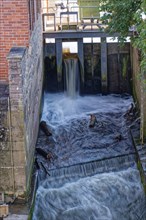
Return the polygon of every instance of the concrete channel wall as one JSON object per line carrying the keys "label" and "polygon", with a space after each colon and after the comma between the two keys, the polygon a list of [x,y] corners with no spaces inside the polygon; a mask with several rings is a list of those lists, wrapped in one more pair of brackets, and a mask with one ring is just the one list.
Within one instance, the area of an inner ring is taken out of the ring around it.
{"label": "concrete channel wall", "polygon": [[9,93],[4,98],[2,97],[0,98],[1,106],[0,112],[2,117],[2,124],[1,128],[3,128],[5,132],[4,137],[0,139],[0,185],[0,192],[10,193],[15,194],[24,194],[28,190],[34,156],[34,152],[37,136],[39,126],[40,108],[42,92],[43,76],[43,55],[42,38],[41,19],[41,15],[37,21],[34,28],[29,44],[29,48],[19,47],[12,47],[7,57],[8,62],[9,86]]}

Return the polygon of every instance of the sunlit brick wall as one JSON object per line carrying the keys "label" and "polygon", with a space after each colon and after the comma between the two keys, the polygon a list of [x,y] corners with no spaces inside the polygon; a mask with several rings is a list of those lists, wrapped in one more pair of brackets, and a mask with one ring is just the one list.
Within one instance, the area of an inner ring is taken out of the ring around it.
{"label": "sunlit brick wall", "polygon": [[16,46],[28,46],[29,36],[29,28],[30,30],[29,23],[28,4],[28,0],[1,0],[0,3],[0,80],[8,80],[8,65],[6,57],[11,47]]}

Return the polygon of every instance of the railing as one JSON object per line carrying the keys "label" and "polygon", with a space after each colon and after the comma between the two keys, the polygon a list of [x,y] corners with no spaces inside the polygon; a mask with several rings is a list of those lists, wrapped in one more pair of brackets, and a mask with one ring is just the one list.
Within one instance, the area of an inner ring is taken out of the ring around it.
{"label": "railing", "polygon": [[[100,16],[93,16],[93,15],[86,17],[80,15],[79,12],[79,8],[84,8],[85,6],[78,7],[76,6],[72,6],[70,9],[62,6],[60,6],[59,10],[52,7],[48,8],[46,8],[42,11],[48,11],[42,13],[43,25],[43,31],[49,31],[76,30],[82,30],[84,31],[86,29],[90,30],[99,29],[100,31],[104,29],[107,25],[102,23]],[[94,6],[89,6],[90,9],[90,7],[92,8]]]}
{"label": "railing", "polygon": [[76,30],[76,31],[80,30],[84,31],[86,29],[90,30],[95,29],[103,29],[105,25],[102,24],[99,13],[99,1],[93,0],[92,0],[88,2],[88,0],[42,0],[42,11],[43,27],[43,31],[47,32],[48,31],[57,31],[72,30]]}

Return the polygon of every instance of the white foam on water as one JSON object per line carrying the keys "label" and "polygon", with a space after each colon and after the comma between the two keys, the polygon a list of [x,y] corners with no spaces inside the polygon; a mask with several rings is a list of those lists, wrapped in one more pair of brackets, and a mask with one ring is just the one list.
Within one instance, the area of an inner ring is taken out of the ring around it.
{"label": "white foam on water", "polygon": [[[92,175],[87,177],[83,177],[75,178],[71,177],[69,182],[55,183],[53,186],[53,181],[57,181],[57,178],[49,177],[44,181],[42,182],[37,191],[34,211],[33,220],[143,220],[145,219],[140,217],[143,215],[145,208],[145,197],[143,187],[141,183],[139,172],[136,168],[126,168],[125,170]],[[117,95],[111,95],[103,96],[99,95],[78,97],[75,99],[67,97],[61,93],[59,94],[45,94],[45,101],[41,120],[45,120],[50,127],[55,131],[64,128],[64,130],[70,128],[68,125],[73,126],[74,119],[81,121],[82,118],[87,118],[92,113],[98,114],[97,116],[109,114],[108,117],[112,116],[112,114],[124,114],[129,109],[133,99],[129,96],[122,97]],[[60,156],[63,149],[65,150],[62,144],[61,147],[56,149],[56,150]],[[88,133],[88,128],[85,127],[85,134]],[[89,142],[85,138],[84,142]],[[97,136],[96,132],[93,136]],[[79,162],[79,158],[75,157],[78,159],[77,163]],[[64,179],[61,175],[60,179]],[[116,118],[111,119],[116,121]],[[67,161],[68,165],[69,161]]]}
{"label": "white foam on water", "polygon": [[34,213],[33,220],[99,220],[136,220],[140,219],[141,208],[143,208],[144,199],[144,193],[140,179],[139,173],[136,169],[129,168],[128,170],[117,172],[106,173],[95,175],[91,177],[82,178],[75,182],[74,181],[67,183],[60,187],[56,188],[50,187],[48,179],[38,188]]}
{"label": "white foam on water", "polygon": [[88,96],[79,96],[75,99],[65,96],[65,94],[61,93],[59,94],[45,94],[44,97],[45,103],[44,101],[44,106],[42,116],[42,120],[46,120],[49,125],[54,127],[61,124],[65,124],[68,121],[72,119],[79,118],[86,116],[92,113],[110,113],[125,112],[130,106],[130,105],[133,101],[130,95],[125,98],[123,98],[119,96],[114,95],[100,96],[102,95]]}

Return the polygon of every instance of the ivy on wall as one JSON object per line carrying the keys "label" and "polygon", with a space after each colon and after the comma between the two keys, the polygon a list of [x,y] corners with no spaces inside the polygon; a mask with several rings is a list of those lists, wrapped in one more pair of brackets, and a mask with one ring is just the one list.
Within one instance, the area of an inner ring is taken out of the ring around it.
{"label": "ivy on wall", "polygon": [[101,6],[100,10],[103,12],[106,12],[102,18],[104,21],[108,19],[108,24],[107,31],[111,33],[114,32],[118,32],[120,35],[119,39],[120,43],[125,41],[127,36],[130,29],[134,32],[131,38],[132,45],[137,48],[139,52],[140,68],[140,73],[141,85],[141,99],[140,103],[141,117],[141,123],[140,128],[141,132],[140,136],[141,142],[143,145],[145,138],[146,140],[146,123],[145,102],[144,98],[146,95],[146,0],[104,0],[100,1]]}
{"label": "ivy on wall", "polygon": [[101,4],[100,10],[106,12],[102,18],[104,20],[108,20],[108,26],[107,31],[112,32],[119,32],[120,34],[119,40],[123,42],[125,41],[127,36],[128,36],[129,29],[130,27],[133,31],[133,35],[131,38],[132,43],[134,47],[136,47],[140,50],[141,58],[140,56],[141,63],[140,63],[142,71],[142,72],[146,72],[146,19],[143,19],[144,14],[146,17],[146,0],[102,0],[100,4]]}

